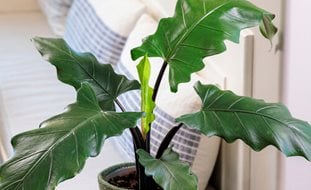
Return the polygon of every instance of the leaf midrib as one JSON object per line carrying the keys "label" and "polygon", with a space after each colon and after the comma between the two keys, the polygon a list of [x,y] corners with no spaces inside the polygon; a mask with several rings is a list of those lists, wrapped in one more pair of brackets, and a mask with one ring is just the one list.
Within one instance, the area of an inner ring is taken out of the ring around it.
{"label": "leaf midrib", "polygon": [[[59,48],[55,45],[52,43],[49,45],[53,47],[58,50],[59,50],[59,51],[64,53],[78,63],[78,64],[82,69],[91,79],[95,81],[98,86],[110,96],[114,99],[114,101],[118,98],[116,97],[111,94],[101,85],[99,81],[98,81],[94,78],[93,77],[81,64],[71,53],[69,54],[64,50],[60,48]],[[67,49],[71,52],[70,48],[67,47],[65,48],[69,48]],[[93,62],[92,60],[92,64],[96,64]]]}
{"label": "leaf midrib", "polygon": [[[300,132],[295,128],[290,127],[290,125],[285,123],[280,120],[276,118],[274,118],[268,115],[256,112],[252,112],[244,110],[238,110],[232,109],[234,110],[220,109],[210,109],[207,111],[211,111],[213,112],[217,115],[215,112],[231,112],[249,114],[255,115],[259,117],[263,117],[264,121],[265,121],[267,126],[269,127],[272,132],[273,133],[275,134],[275,132],[273,131],[271,126],[266,122],[265,117],[269,119],[273,120],[280,123],[280,124],[285,126],[291,129],[293,133],[297,136],[298,136],[297,132]],[[304,150],[306,149],[304,143],[300,141],[300,138],[297,138],[298,142],[303,149]],[[305,151],[304,153],[303,151],[304,155],[306,155]],[[277,135],[274,136],[278,137],[277,136]]]}
{"label": "leaf midrib", "polygon": [[244,110],[230,109],[231,110],[225,109],[213,109],[215,108],[204,110],[204,109],[203,107],[203,112],[207,112],[211,111],[214,112],[230,112],[241,113],[254,115],[259,116],[265,117],[269,119],[273,120],[281,124],[290,128],[289,125],[278,119],[268,115],[262,113],[249,111]]}
{"label": "leaf midrib", "polygon": [[171,172],[170,167],[166,165],[166,163],[160,159],[161,160],[159,160],[162,164],[167,170],[170,174],[171,176],[171,178],[173,178],[175,182],[178,182],[177,178],[174,176],[173,172]]}
{"label": "leaf midrib", "polygon": [[[92,120],[97,117],[102,115],[103,112],[101,110],[100,112],[91,117],[86,120],[85,120],[81,123],[75,127],[62,137],[57,140],[53,145],[42,154],[42,156],[39,156],[37,161],[35,163],[27,172],[22,179],[19,180],[19,183],[23,182],[27,176],[33,172],[33,171],[47,155],[49,155],[50,152],[61,142],[66,138],[70,136],[73,132],[77,130],[81,127],[83,127],[85,123],[89,122],[89,120]],[[4,188],[6,188],[12,185],[12,183],[10,184],[9,184]],[[16,186],[19,187],[19,186],[20,185]]]}
{"label": "leaf midrib", "polygon": [[[173,50],[172,48],[171,51],[168,52],[167,60],[169,63],[169,59],[170,60],[173,53],[179,48],[180,44],[182,44],[188,37],[193,31],[195,28],[197,26],[207,17],[215,11],[220,8],[232,2],[230,1],[228,2],[226,2],[220,5],[213,9],[202,17],[196,22],[192,25],[191,26],[182,36],[179,41],[177,41],[176,45],[173,46]],[[182,11],[183,13],[183,8]]]}

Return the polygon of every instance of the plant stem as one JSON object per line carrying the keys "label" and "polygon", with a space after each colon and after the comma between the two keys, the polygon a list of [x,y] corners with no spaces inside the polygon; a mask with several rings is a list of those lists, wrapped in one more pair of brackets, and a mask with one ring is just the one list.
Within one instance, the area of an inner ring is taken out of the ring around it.
{"label": "plant stem", "polygon": [[[146,189],[146,185],[145,180],[147,176],[145,175],[144,168],[139,162],[138,156],[135,151],[135,160],[136,172],[138,184],[138,188],[139,190],[143,190]],[[137,148],[134,144],[134,149],[137,150]]]}
{"label": "plant stem", "polygon": [[161,157],[166,149],[167,149],[174,136],[175,136],[178,131],[182,126],[183,125],[182,123],[177,126],[173,127],[167,134],[160,145],[159,149],[158,150],[156,155],[156,159],[162,158]]}
{"label": "plant stem", "polygon": [[[149,189],[154,186],[155,182],[152,178],[145,175],[144,168],[139,162],[138,157],[136,153],[136,150],[141,149],[139,148],[143,149],[149,153],[150,153],[150,136],[151,126],[149,131],[146,136],[146,140],[144,144],[144,139],[138,127],[136,127],[130,129],[132,137],[133,137],[135,156],[135,160],[137,173],[139,185],[139,190]],[[155,102],[162,79],[167,66],[167,62],[164,62],[159,73],[154,87],[154,91],[152,96],[152,100]],[[125,109],[121,103],[116,98],[115,102],[121,110],[123,112],[125,112]]]}
{"label": "plant stem", "polygon": [[118,106],[122,112],[125,112],[126,110],[123,105],[122,105],[118,99],[113,100],[115,101],[115,102]]}
{"label": "plant stem", "polygon": [[[158,92],[162,79],[168,64],[166,61],[164,61],[161,68],[156,80],[156,82],[153,90],[152,101],[155,102],[157,97]],[[150,152],[150,136],[152,128],[151,129],[151,126],[149,131],[146,135],[146,150],[149,154]]]}
{"label": "plant stem", "polygon": [[[139,162],[138,156],[136,153],[137,150],[140,149],[146,150],[145,142],[143,137],[138,127],[134,127],[136,128],[130,128],[130,130],[133,140],[134,147],[135,161],[137,176],[137,180],[139,184],[139,190],[143,190],[147,189],[148,184],[146,183],[146,179],[148,178],[145,174],[144,168]],[[126,111],[123,105],[120,103],[118,99],[116,99],[115,102],[121,110],[123,112],[125,112]]]}
{"label": "plant stem", "polygon": [[[136,128],[130,128],[130,131],[133,138],[134,146],[135,144],[134,148],[135,154],[137,149],[144,149],[145,151],[144,139],[138,127],[134,127]],[[123,112],[125,112],[126,111],[122,104],[120,103],[118,99],[115,100],[115,101],[118,106],[121,110]]]}
{"label": "plant stem", "polygon": [[161,69],[159,73],[154,87],[154,91],[152,97],[152,99],[155,103],[158,92],[163,76],[168,64],[165,60],[162,65]]}

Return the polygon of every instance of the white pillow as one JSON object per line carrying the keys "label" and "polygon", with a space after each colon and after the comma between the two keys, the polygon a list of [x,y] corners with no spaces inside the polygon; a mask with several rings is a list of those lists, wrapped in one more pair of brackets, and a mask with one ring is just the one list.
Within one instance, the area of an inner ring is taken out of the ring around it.
{"label": "white pillow", "polygon": [[90,4],[95,10],[97,14],[104,22],[110,29],[119,34],[122,36],[127,37],[130,33],[134,26],[137,21],[146,9],[145,5],[138,0],[88,0]]}
{"label": "white pillow", "polygon": [[66,24],[64,38],[71,47],[77,51],[82,52],[90,52],[94,54],[101,63],[116,63],[119,59],[121,53],[126,41],[128,35],[141,15],[142,15],[145,10],[145,6],[137,0],[75,0],[69,12]]}
{"label": "white pillow", "polygon": [[[156,101],[157,107],[154,112],[156,115],[156,119],[152,126],[151,137],[151,153],[155,154],[161,141],[169,130],[176,125],[175,118],[181,115],[200,110],[201,105],[201,101],[192,86],[197,80],[205,81],[198,75],[193,73],[191,82],[187,84],[180,84],[178,93],[171,93],[170,90],[168,80],[168,70],[167,70],[162,81],[159,91],[157,102]],[[209,138],[201,135],[194,130],[184,127],[179,130],[179,131],[173,140],[174,150],[179,153],[181,159],[191,164],[192,165],[192,169],[199,179],[199,189],[201,190],[205,189],[212,172],[218,153],[220,142],[220,138]],[[151,34],[156,30],[157,22],[147,15],[143,15],[139,20],[129,37],[121,56],[120,62],[115,67],[118,72],[132,78],[137,79],[136,62],[131,61],[130,52],[131,49],[140,45],[141,43],[141,39]],[[140,99],[138,91],[131,91],[119,97],[119,101],[123,104],[126,109],[132,111],[138,111],[140,107]],[[133,157],[131,142],[132,140],[128,131],[126,131],[118,142],[121,146],[129,155]],[[162,60],[153,58],[151,58],[151,68],[152,66],[151,86],[154,86],[158,71],[162,64]]]}
{"label": "white pillow", "polygon": [[46,16],[50,26],[55,34],[58,35],[62,36],[64,32],[64,27],[67,15],[70,7],[73,1],[74,0],[38,0],[39,4],[43,12]]}

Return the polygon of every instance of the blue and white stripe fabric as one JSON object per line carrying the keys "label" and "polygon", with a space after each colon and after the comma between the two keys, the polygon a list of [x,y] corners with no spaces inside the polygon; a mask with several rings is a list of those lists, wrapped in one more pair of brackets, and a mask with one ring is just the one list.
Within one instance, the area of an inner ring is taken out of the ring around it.
{"label": "blue and white stripe fabric", "polygon": [[[194,161],[201,137],[199,133],[195,130],[183,126],[178,132],[172,141],[171,145],[172,145],[174,150],[178,153],[181,159],[182,160],[192,164]],[[155,155],[157,151],[160,144],[165,136],[173,127],[179,124],[175,122],[175,118],[166,113],[157,106],[154,111],[156,118],[152,125],[150,150],[152,155]],[[128,111],[140,111],[140,91],[130,91],[118,97],[119,100],[124,107]],[[120,145],[127,153],[132,158],[134,158],[134,155],[132,143],[132,139],[131,135],[129,131],[125,131],[118,141]],[[134,79],[133,77],[124,65],[120,62],[116,65],[115,70],[119,73],[125,75],[130,79]]]}
{"label": "blue and white stripe fabric", "polygon": [[[119,60],[122,50],[127,38],[115,32],[101,19],[98,16],[88,1],[82,0],[76,0],[72,6],[68,17],[66,29],[64,37],[71,47],[77,51],[82,52],[90,52],[94,54],[101,63],[113,63],[117,72],[126,76],[131,79],[135,79],[133,77],[126,67]],[[200,141],[200,135],[194,130],[183,127],[180,130],[174,138],[172,143],[175,151],[179,153],[181,159],[191,164],[193,164]],[[154,156],[162,140],[170,129],[178,125],[173,117],[157,107],[154,112],[157,117],[152,126],[151,135],[151,152]],[[131,91],[120,96],[119,101],[123,104],[127,111],[140,111],[140,91]],[[134,159],[134,155],[131,135],[128,130],[121,136],[115,140],[130,158]]]}
{"label": "blue and white stripe fabric", "polygon": [[64,38],[69,45],[75,50],[79,52],[90,52],[95,55],[99,62],[103,63],[107,63],[116,64],[119,59],[120,55],[125,44],[127,38],[113,31],[108,27],[104,21],[100,19],[93,8],[88,1],[84,0],[75,0],[69,13],[67,20],[66,28]]}

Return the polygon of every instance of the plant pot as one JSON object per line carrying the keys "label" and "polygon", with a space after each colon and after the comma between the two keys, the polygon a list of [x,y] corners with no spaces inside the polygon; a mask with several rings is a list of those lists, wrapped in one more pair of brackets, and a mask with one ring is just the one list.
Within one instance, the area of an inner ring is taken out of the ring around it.
{"label": "plant pot", "polygon": [[132,172],[136,170],[135,163],[123,163],[121,164],[115,165],[108,168],[104,170],[98,175],[98,179],[99,185],[100,190],[131,190],[133,189],[121,188],[113,185],[108,182],[111,178],[113,178],[117,176],[125,176]]}

